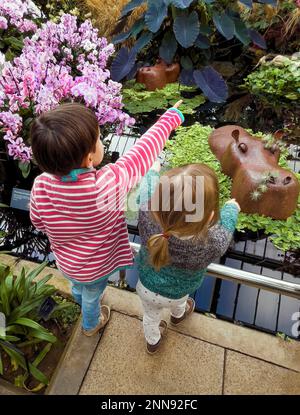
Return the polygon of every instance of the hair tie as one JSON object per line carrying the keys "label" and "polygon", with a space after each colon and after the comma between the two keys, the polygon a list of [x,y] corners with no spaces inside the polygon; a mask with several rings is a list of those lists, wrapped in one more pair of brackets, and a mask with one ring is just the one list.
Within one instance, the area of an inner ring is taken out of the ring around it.
{"label": "hair tie", "polygon": [[162,235],[165,239],[169,239],[170,235],[168,235],[165,233],[162,234]]}

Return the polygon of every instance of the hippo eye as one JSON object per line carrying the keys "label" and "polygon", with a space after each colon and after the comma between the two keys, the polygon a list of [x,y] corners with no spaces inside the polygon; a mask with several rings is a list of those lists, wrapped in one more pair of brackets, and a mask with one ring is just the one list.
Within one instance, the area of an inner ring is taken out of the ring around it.
{"label": "hippo eye", "polygon": [[244,143],[240,143],[238,146],[239,150],[244,153],[246,153],[248,150],[248,146]]}

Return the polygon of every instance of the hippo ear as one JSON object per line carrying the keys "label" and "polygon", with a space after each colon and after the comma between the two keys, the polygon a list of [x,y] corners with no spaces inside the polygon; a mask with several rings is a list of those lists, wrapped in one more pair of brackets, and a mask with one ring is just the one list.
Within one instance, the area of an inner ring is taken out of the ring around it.
{"label": "hippo ear", "polygon": [[283,130],[277,130],[273,135],[273,136],[275,139],[276,140],[281,140],[283,138],[284,132]]}
{"label": "hippo ear", "polygon": [[231,134],[235,141],[237,142],[239,141],[239,137],[240,133],[238,129],[234,130],[233,130]]}

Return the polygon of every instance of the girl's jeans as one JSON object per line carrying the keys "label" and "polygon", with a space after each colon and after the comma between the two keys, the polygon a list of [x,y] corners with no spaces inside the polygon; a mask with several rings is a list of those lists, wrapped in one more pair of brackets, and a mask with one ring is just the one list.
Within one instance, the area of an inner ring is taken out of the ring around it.
{"label": "girl's jeans", "polygon": [[72,294],[76,302],[80,305],[82,309],[83,327],[84,330],[91,330],[95,328],[98,324],[100,322],[101,310],[100,298],[108,282],[108,278],[101,278],[100,280],[92,284],[85,284],[79,283],[73,280],[71,281],[72,287]]}

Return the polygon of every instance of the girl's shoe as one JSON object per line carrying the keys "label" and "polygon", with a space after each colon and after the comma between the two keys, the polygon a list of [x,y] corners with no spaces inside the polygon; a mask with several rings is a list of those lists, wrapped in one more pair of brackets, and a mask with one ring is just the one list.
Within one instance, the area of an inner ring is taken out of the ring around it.
{"label": "girl's shoe", "polygon": [[161,320],[159,327],[161,335],[161,336],[158,342],[154,345],[152,345],[147,342],[146,348],[148,353],[152,355],[153,354],[157,352],[162,342],[162,341],[166,334],[167,330],[167,322],[163,320]]}
{"label": "girl's shoe", "polygon": [[193,312],[195,308],[195,303],[194,299],[190,298],[188,298],[186,305],[186,309],[182,317],[178,318],[175,317],[171,315],[170,321],[172,325],[177,325],[187,318]]}
{"label": "girl's shoe", "polygon": [[110,316],[110,309],[108,306],[104,305],[102,306],[101,307],[101,319],[97,326],[94,328],[90,330],[83,330],[84,335],[90,337],[94,335],[104,328],[107,323],[108,323]]}

